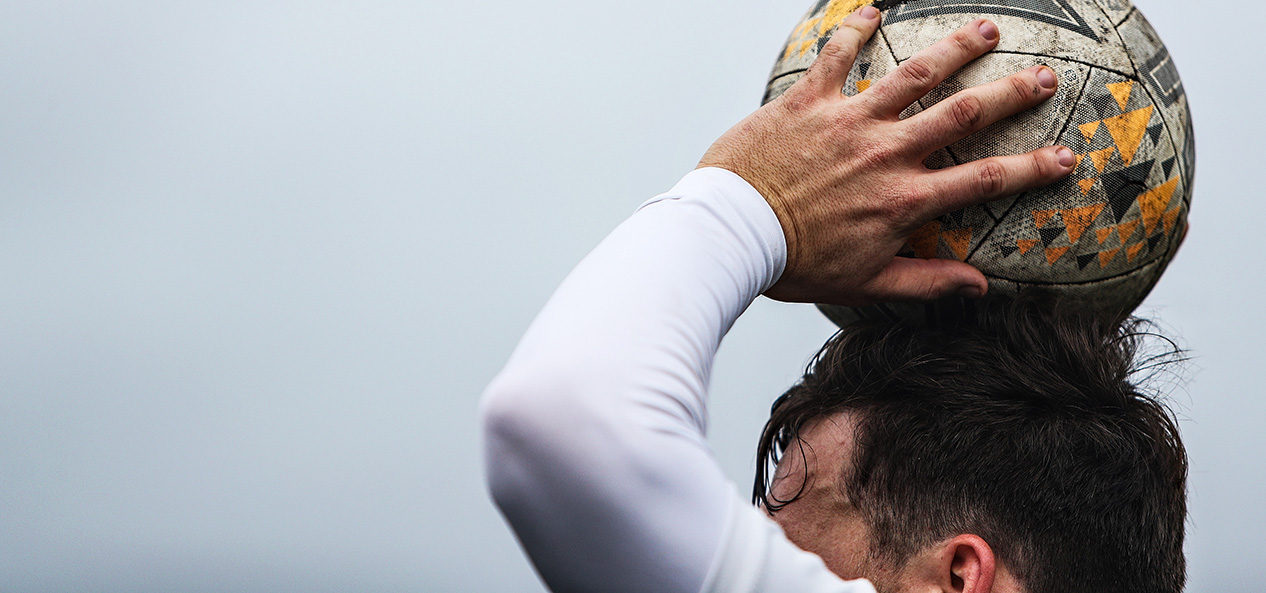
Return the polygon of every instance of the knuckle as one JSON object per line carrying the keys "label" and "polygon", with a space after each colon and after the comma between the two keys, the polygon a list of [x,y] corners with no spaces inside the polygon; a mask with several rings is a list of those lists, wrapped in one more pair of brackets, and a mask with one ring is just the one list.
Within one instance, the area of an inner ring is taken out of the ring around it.
{"label": "knuckle", "polygon": [[851,31],[851,48],[853,56],[859,54],[868,40],[871,36],[871,32],[866,30],[860,26],[853,24],[846,25]]}
{"label": "knuckle", "polygon": [[834,35],[842,37],[844,34],[853,35],[863,35],[867,33],[861,26],[849,19],[847,19],[839,25]]}
{"label": "knuckle", "polygon": [[[897,155],[896,149],[887,142],[866,142],[855,145],[853,150],[859,162],[866,168],[873,170],[891,167]],[[848,125],[845,121],[844,125]]]}
{"label": "knuckle", "polygon": [[995,160],[987,160],[980,163],[976,172],[976,192],[979,197],[993,197],[1001,194],[1005,187],[1005,179],[1006,173],[1004,167]]}
{"label": "knuckle", "polygon": [[804,84],[798,84],[789,89],[782,95],[778,98],[783,108],[792,113],[801,114],[813,110],[817,103],[818,97],[806,86],[807,82]]}
{"label": "knuckle", "polygon": [[[832,127],[831,132],[837,138],[843,139],[851,136],[850,132],[854,131],[865,124],[860,115],[854,110],[846,108],[835,111],[832,114],[831,123]],[[851,143],[865,154],[868,149],[869,143],[864,143],[856,139],[848,141]]]}
{"label": "knuckle", "polygon": [[884,204],[884,214],[893,225],[908,226],[910,222],[917,219],[921,209],[921,205],[928,200],[927,192],[919,187],[912,184],[900,187],[893,191]]}
{"label": "knuckle", "polygon": [[973,54],[979,52],[979,45],[977,41],[981,36],[975,35],[959,30],[950,36],[948,40],[955,51],[961,54]]}
{"label": "knuckle", "polygon": [[843,37],[837,34],[830,39],[821,49],[818,54],[817,60],[837,61],[846,57],[849,53],[844,46],[843,41]]}
{"label": "knuckle", "polygon": [[954,98],[949,107],[949,112],[956,126],[960,132],[966,132],[975,131],[983,117],[984,111],[983,104],[979,98],[970,94],[963,94]]}
{"label": "knuckle", "polygon": [[919,88],[930,89],[935,84],[935,71],[928,58],[921,56],[917,56],[908,60],[902,65],[901,69],[906,79]]}
{"label": "knuckle", "polygon": [[1029,170],[1032,177],[1041,179],[1052,178],[1056,175],[1057,169],[1053,160],[1047,151],[1036,151],[1030,154],[1030,166]]}

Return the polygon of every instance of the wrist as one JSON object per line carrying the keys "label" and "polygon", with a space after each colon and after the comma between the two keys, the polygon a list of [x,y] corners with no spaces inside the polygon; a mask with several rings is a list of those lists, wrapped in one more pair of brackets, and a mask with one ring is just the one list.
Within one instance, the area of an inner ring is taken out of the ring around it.
{"label": "wrist", "polygon": [[[759,289],[752,297],[764,292],[781,278],[787,263],[787,239],[782,218],[757,187],[742,176],[728,168],[711,165],[705,163],[682,178],[670,191],[653,198],[639,208],[645,208],[651,204],[667,200],[680,200],[683,205],[692,204],[703,207],[708,216],[724,222],[716,229],[726,229],[724,234],[730,236],[723,241],[732,257],[727,267],[744,269],[742,276],[758,281]],[[699,232],[713,226],[705,224]]]}

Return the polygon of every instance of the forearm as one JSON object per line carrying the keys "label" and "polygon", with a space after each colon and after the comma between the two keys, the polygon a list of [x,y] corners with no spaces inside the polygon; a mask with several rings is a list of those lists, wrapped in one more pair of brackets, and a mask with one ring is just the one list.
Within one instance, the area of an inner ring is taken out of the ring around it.
{"label": "forearm", "polygon": [[488,476],[494,497],[547,582],[557,591],[699,591],[719,544],[734,496],[705,444],[706,392],[711,363],[723,335],[753,299],[777,280],[786,256],[780,225],[759,194],[731,172],[711,169],[694,172],[663,199],[645,206],[620,226],[574,270],[545,307],[486,394],[484,414]]}

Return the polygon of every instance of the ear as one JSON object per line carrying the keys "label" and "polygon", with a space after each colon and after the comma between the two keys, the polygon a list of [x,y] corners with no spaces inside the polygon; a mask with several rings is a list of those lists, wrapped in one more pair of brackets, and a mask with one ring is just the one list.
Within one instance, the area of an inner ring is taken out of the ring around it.
{"label": "ear", "polygon": [[950,593],[989,593],[993,591],[997,568],[992,550],[985,540],[975,535],[962,534],[943,542],[940,547],[939,583],[943,592]]}

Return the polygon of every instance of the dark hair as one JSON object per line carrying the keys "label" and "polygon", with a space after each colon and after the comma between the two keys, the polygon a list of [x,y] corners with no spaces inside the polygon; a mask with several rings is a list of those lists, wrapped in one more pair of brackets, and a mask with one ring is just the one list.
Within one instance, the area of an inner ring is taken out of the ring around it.
{"label": "dark hair", "polygon": [[760,440],[753,500],[773,513],[792,501],[771,498],[772,472],[783,455],[799,450],[800,431],[816,419],[843,411],[854,412],[856,445],[845,493],[861,513],[870,531],[872,555],[898,568],[917,551],[954,535],[970,532],[984,538],[1030,593],[1073,591],[1180,593],[1185,582],[1184,537],[1187,460],[1172,413],[1156,397],[1142,393],[1130,382],[1136,373],[1182,360],[1180,350],[1164,337],[1165,351],[1134,363],[1149,335],[1143,321],[1110,322],[1031,298],[983,305],[971,323],[936,329],[886,321],[861,321],[837,333],[815,357],[802,380],[777,399]]}

